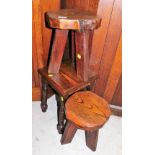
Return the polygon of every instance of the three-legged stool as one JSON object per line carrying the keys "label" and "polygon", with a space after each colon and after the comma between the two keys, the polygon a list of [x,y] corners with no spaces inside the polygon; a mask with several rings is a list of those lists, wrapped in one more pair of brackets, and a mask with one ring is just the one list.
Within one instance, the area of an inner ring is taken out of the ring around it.
{"label": "three-legged stool", "polygon": [[77,130],[77,129],[81,129],[85,131],[86,144],[90,149],[94,151],[96,150],[98,137],[99,129],[102,127],[109,117],[111,113],[108,103],[106,100],[89,91],[80,91],[82,92],[77,92],[71,96],[70,97],[66,102],[65,107],[65,111],[67,120],[68,120],[63,134],[61,140],[61,144],[66,144],[71,142]]}

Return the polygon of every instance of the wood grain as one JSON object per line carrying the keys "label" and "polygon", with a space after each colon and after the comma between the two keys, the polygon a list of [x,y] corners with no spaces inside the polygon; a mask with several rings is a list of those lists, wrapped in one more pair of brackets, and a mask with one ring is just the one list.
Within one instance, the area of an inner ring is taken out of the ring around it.
{"label": "wood grain", "polygon": [[111,101],[114,95],[116,88],[118,85],[119,81],[122,71],[122,37],[121,37],[119,42],[118,47],[116,51],[116,53],[111,69],[109,77],[107,82],[105,91],[103,97],[104,95],[104,97],[108,102],[112,102]]}
{"label": "wood grain", "polygon": [[42,22],[41,18],[42,16],[41,9],[41,5],[40,0],[37,0],[33,1],[32,9],[33,11],[33,20],[34,24],[35,38],[36,38],[35,41],[37,51],[36,54],[38,62],[38,67],[41,68],[44,66],[43,55],[43,49],[42,34],[42,26],[41,28]]}
{"label": "wood grain", "polygon": [[[101,61],[99,72],[100,77],[97,81],[96,83],[95,92],[100,95],[103,96],[104,92],[106,88],[106,83],[107,83],[110,72],[112,65],[113,62],[115,57],[116,51],[119,41],[121,33],[121,0],[116,0],[114,4],[112,13],[111,17],[111,21],[109,26],[106,39],[102,56]],[[102,87],[102,91],[101,89]]]}
{"label": "wood grain", "polygon": [[71,142],[77,130],[77,128],[72,122],[68,121],[66,125],[65,130],[62,136],[61,140],[61,144],[66,144]]}
{"label": "wood grain", "polygon": [[100,65],[103,52],[103,48],[104,48],[105,41],[107,34],[108,29],[110,21],[111,14],[112,12],[113,4],[114,0],[100,0],[99,2],[99,6],[97,12],[98,16],[102,17],[102,20],[100,28],[94,32],[93,42],[91,55],[90,64],[91,69],[92,69],[98,73]]}
{"label": "wood grain", "polygon": [[93,130],[97,129],[103,125],[109,117],[111,113],[108,104],[108,102],[104,99],[89,91],[86,91],[82,92],[78,92],[72,95],[67,101],[65,106],[66,108],[66,115],[67,119],[73,122],[78,126],[85,129],[86,130],[95,129]]}
{"label": "wood grain", "polygon": [[46,64],[48,56],[49,49],[50,47],[50,43],[52,35],[52,30],[46,27],[45,20],[45,12],[49,11],[50,10],[56,11],[57,10],[60,8],[60,0],[40,0],[41,4],[42,21],[42,36],[43,46],[44,56],[44,60],[45,64]]}
{"label": "wood grain", "polygon": [[[34,1],[31,2],[33,2],[32,9],[33,14],[32,19],[32,32],[33,30],[32,37],[32,59],[33,69],[34,73],[33,74],[35,82],[35,86],[38,87],[40,86],[39,76],[37,72],[37,68],[39,67],[43,67],[43,59],[42,54],[43,50],[42,45],[41,28],[41,18],[39,18],[41,15],[40,6],[41,8],[40,3],[40,1],[38,0]],[[38,60],[39,58],[39,62]]]}
{"label": "wood grain", "polygon": [[96,151],[97,144],[98,138],[99,130],[94,130],[96,131],[86,131],[85,134],[86,143],[87,147],[89,147],[92,151]]}
{"label": "wood grain", "polygon": [[39,92],[34,90],[39,89],[41,89],[40,80],[37,70],[42,67],[46,65],[49,48],[50,41],[51,37],[51,30],[45,27],[44,15],[44,11],[45,12],[49,10],[56,10],[60,8],[60,0],[38,0],[33,0],[32,3],[32,72],[33,70],[32,77],[32,83],[34,88],[36,88],[37,89],[32,89],[33,93],[32,99],[35,100],[40,100],[40,93],[36,93]]}
{"label": "wood grain", "polygon": [[[122,27],[121,24],[121,0],[88,0],[90,1],[84,0],[85,1],[77,0],[78,1],[70,0],[65,0],[65,4],[63,8],[81,8],[86,10],[90,10],[97,14],[98,16],[102,17],[101,27],[97,29],[94,33],[93,37],[93,41],[91,53],[90,58],[90,67],[94,72],[98,73],[101,78],[97,81],[95,86],[95,90],[94,90],[98,95],[103,96],[106,89],[107,86],[108,88],[107,82],[110,76],[111,69],[115,56],[115,55],[119,41]],[[116,85],[120,85],[122,83],[118,83],[116,79],[116,84],[115,82],[114,87],[116,90]],[[117,92],[116,95],[117,96],[117,95],[121,96],[121,89],[118,94]],[[114,97],[113,98],[113,102],[118,102],[114,100],[118,97]],[[117,79],[120,77],[114,77]],[[119,103],[119,105],[121,104],[123,103]],[[107,55],[106,57],[104,56]]]}
{"label": "wood grain", "polygon": [[98,6],[99,0],[75,0],[77,1],[73,0],[64,0],[63,3],[62,8],[76,8],[86,10],[88,10],[95,13],[97,12],[97,8]]}
{"label": "wood grain", "polygon": [[115,92],[111,101],[112,106],[113,105],[122,106],[122,75],[120,75],[119,81],[117,86],[115,90]]}
{"label": "wood grain", "polygon": [[[122,29],[121,22],[121,0],[75,0],[64,0],[61,4],[62,8],[80,8],[85,10],[89,10],[93,12],[98,14],[98,16],[102,17],[101,27],[94,32],[93,41],[90,59],[90,69],[91,69],[97,73],[98,73],[101,78],[101,79],[97,81],[95,91],[97,94],[103,96],[107,86],[107,81],[109,81],[111,71],[115,57],[116,51],[119,43],[119,39],[121,34],[121,27]],[[122,94],[121,89],[121,81],[120,79],[118,83],[116,79],[117,87],[114,83],[115,91],[114,95],[112,98],[111,103],[117,105],[121,106],[122,105],[121,98]],[[40,8],[42,8],[42,10],[46,11],[58,9],[58,5],[60,5],[59,0],[47,0],[41,2],[42,4],[40,5],[46,5]],[[33,72],[34,70],[33,79],[36,81],[32,83],[36,85],[37,85],[37,79],[39,78],[37,74],[36,74],[38,66],[38,60],[36,59],[33,63]],[[104,62],[110,67],[103,67],[102,61],[103,62],[104,61],[105,51],[110,55],[113,53],[112,59],[107,59],[108,63]],[[47,44],[49,44],[49,39],[45,38],[48,33],[47,34],[43,36],[43,42]],[[36,58],[38,58],[37,57],[37,53],[32,56]],[[45,29],[51,33],[51,31],[47,28]],[[43,29],[41,33],[44,33]],[[117,80],[120,77],[116,77]],[[49,9],[45,9],[49,7]],[[48,54],[43,53],[46,55]],[[44,18],[43,15],[42,18]]]}
{"label": "wood grain", "polygon": [[[61,30],[57,29],[55,33],[56,33],[54,37],[54,40],[51,53],[49,64],[48,69],[48,73],[58,73],[59,71],[62,60],[63,54],[64,54],[64,50],[66,45],[68,34],[68,30]],[[61,44],[60,42],[61,39]]]}
{"label": "wood grain", "polygon": [[[75,32],[75,38],[76,42],[75,40],[76,46],[76,66],[77,76],[81,79],[85,81],[89,80],[88,79],[89,65],[89,52],[90,54],[89,47],[89,38],[90,34],[89,32],[91,31],[86,31],[82,32]],[[81,57],[78,57],[79,56]]]}
{"label": "wood grain", "polygon": [[32,90],[32,101],[40,101],[41,99],[41,91],[39,87],[33,87]]}

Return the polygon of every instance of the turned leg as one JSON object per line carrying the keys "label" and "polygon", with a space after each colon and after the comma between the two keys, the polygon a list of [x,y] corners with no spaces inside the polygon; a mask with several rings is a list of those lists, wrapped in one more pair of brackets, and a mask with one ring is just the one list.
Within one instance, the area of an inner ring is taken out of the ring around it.
{"label": "turned leg", "polygon": [[63,133],[64,125],[64,121],[65,113],[64,109],[65,111],[64,104],[65,102],[63,97],[62,97],[58,95],[56,95],[57,105],[58,108],[57,109],[58,122],[57,127],[58,133],[61,134]]}
{"label": "turned leg", "polygon": [[99,130],[94,130],[96,131],[85,131],[86,144],[92,151],[96,151],[97,144],[98,138],[98,134]]}
{"label": "turned leg", "polygon": [[68,121],[65,128],[64,132],[61,138],[61,144],[66,144],[71,142],[77,130],[77,128],[72,122]]}
{"label": "turned leg", "polygon": [[47,91],[48,85],[45,79],[43,77],[42,79],[42,89],[41,102],[41,106],[42,112],[46,112],[48,106],[47,103]]}

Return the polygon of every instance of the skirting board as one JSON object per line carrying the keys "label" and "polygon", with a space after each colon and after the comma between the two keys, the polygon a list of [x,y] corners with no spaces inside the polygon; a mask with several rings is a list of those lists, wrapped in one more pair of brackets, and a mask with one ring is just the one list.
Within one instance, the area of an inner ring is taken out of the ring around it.
{"label": "skirting board", "polygon": [[110,108],[112,112],[113,115],[121,116],[122,118],[122,107],[110,104]]}

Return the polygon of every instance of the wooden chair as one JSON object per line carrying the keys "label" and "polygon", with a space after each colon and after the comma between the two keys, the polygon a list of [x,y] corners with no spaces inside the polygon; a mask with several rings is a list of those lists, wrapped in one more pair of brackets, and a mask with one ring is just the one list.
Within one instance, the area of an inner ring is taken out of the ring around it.
{"label": "wooden chair", "polygon": [[[59,133],[63,133],[64,121],[64,104],[68,97],[77,91],[82,90],[88,87],[92,87],[94,83],[98,76],[97,74],[92,72],[89,68],[89,61],[92,42],[92,37],[93,31],[99,27],[101,23],[101,19],[92,13],[88,11],[79,10],[75,9],[63,9],[58,11],[52,12],[48,12],[45,14],[47,27],[51,28],[53,29],[52,33],[54,32],[56,33],[52,34],[53,40],[52,48],[49,54],[49,60],[44,68],[39,69],[38,71],[41,76],[42,80],[42,87],[41,108],[44,113],[47,108],[47,88],[49,84],[56,94],[58,105],[58,124],[57,126]],[[72,40],[71,51],[69,59],[67,61],[63,61],[63,56],[68,36],[69,31],[71,32]]]}
{"label": "wooden chair", "polygon": [[82,92],[77,92],[74,94],[67,100],[65,105],[66,109],[65,108],[66,113],[67,123],[63,134],[61,140],[61,144],[66,144],[71,142],[78,128],[79,129],[85,130],[86,144],[92,151],[95,151],[96,149],[98,137],[99,129],[100,128],[102,127],[109,117],[111,113],[110,109],[108,105],[108,102],[104,99],[89,91],[84,91]]}

